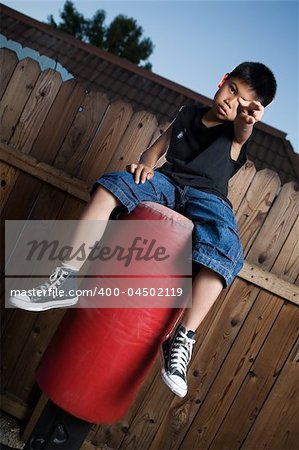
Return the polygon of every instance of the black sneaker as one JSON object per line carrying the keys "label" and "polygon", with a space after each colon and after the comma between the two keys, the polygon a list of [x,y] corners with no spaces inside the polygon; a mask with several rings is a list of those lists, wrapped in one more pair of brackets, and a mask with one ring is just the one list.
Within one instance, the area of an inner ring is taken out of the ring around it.
{"label": "black sneaker", "polygon": [[75,305],[78,301],[77,292],[77,284],[76,275],[79,271],[63,266],[57,268],[50,276],[48,281],[41,285],[24,293],[22,292],[9,298],[9,305],[29,311],[42,311],[57,308],[67,307]]}
{"label": "black sneaker", "polygon": [[169,337],[162,343],[161,350],[162,368],[161,375],[164,382],[171,390],[173,392],[180,397],[184,397],[187,393],[187,380],[186,373],[188,364],[191,358],[193,346],[195,342],[195,332],[190,330],[188,331],[180,324],[176,329],[173,337]]}

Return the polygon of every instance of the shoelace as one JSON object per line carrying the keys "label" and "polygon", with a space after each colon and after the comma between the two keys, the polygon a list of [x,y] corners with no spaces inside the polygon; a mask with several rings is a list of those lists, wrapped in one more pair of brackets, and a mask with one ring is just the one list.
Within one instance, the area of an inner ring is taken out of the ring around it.
{"label": "shoelace", "polygon": [[54,284],[58,286],[59,286],[64,279],[65,275],[68,275],[68,271],[61,266],[62,267],[57,267],[55,271],[50,275],[49,280],[50,281],[47,281],[41,285],[40,285],[38,289],[39,289],[42,291],[46,291]]}
{"label": "shoelace", "polygon": [[184,376],[186,376],[187,366],[191,358],[192,349],[195,342],[195,339],[190,338],[181,331],[179,333],[176,337],[172,345],[170,363],[170,368],[172,373],[177,370]]}

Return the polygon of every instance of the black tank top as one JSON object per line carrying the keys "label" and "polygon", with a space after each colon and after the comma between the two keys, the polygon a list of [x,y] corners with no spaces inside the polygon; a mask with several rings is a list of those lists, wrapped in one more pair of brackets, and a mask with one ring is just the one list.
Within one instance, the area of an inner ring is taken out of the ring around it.
{"label": "black tank top", "polygon": [[169,147],[166,156],[167,162],[157,170],[172,178],[180,187],[188,186],[192,186],[201,190],[213,193],[226,201],[231,205],[227,198],[228,188],[228,181],[242,166],[246,161],[246,157],[248,141],[243,145],[239,156],[236,161],[231,158],[231,147],[234,137],[234,132],[233,123],[229,122],[208,128],[202,122],[202,116],[210,109],[207,107],[194,106],[185,106],[181,108],[173,124],[172,134]]}

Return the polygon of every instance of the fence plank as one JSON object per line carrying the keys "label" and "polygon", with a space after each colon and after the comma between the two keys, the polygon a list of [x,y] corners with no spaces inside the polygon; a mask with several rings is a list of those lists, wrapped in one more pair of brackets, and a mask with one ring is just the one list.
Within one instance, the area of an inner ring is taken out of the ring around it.
{"label": "fence plank", "polygon": [[18,62],[18,59],[16,53],[7,49],[1,47],[0,52],[0,64],[1,68],[0,75],[0,99],[1,99],[6,89],[10,79],[16,66]]}
{"label": "fence plank", "polygon": [[[215,438],[212,443],[212,448],[220,448],[221,443],[225,443],[226,448],[232,449],[239,449],[242,442],[250,429],[271,389],[284,365],[291,349],[298,338],[299,308],[290,303],[286,303],[283,307],[250,371],[248,372],[241,389],[238,393]],[[234,423],[234,427],[229,426]]]}
{"label": "fence plank", "polygon": [[248,160],[237,173],[235,176],[230,179],[229,184],[228,199],[232,202],[234,212],[236,213],[244,197],[245,193],[248,189],[256,173],[256,169],[254,163]]}
{"label": "fence plank", "polygon": [[6,393],[1,393],[0,396],[1,405],[1,409],[9,414],[13,417],[17,418],[21,421],[25,421],[28,417],[31,411],[30,410],[27,405],[23,404],[12,396]]}
{"label": "fence plank", "polygon": [[[62,171],[47,164],[38,162],[37,160],[30,155],[26,155],[4,144],[0,144],[1,154],[0,158],[7,163],[9,163],[14,167],[20,169],[25,172],[54,186],[77,197],[86,201],[90,198],[88,185],[80,180],[70,177],[67,173]],[[8,189],[8,190],[13,188],[15,181],[12,175]],[[8,196],[10,191],[5,195]],[[15,172],[18,174],[19,170]]]}
{"label": "fence plank", "polygon": [[296,272],[298,272],[299,262],[299,232],[298,234],[299,226],[299,216],[294,224],[286,241],[284,245],[271,270],[274,273],[279,273],[281,278],[284,280],[293,282],[294,284],[296,281]]}
{"label": "fence plank", "polygon": [[267,399],[259,415],[241,448],[245,450],[249,449],[260,448],[271,450],[290,449],[294,449],[298,448],[299,436],[299,385],[298,380],[299,342],[297,342],[290,357],[284,367],[270,395]]}
{"label": "fence plank", "polygon": [[[23,311],[14,309],[7,327],[6,328],[6,332],[2,340],[3,349],[9,349],[9,351],[4,352],[2,356],[2,362],[1,385],[4,393],[11,377],[16,370],[16,366],[18,361],[18,358],[26,341],[30,335],[32,329],[37,316],[33,313]],[[14,324],[18,324],[17,329]]]}
{"label": "fence plank", "polygon": [[[16,169],[8,164],[6,164],[1,161],[0,163],[1,179],[1,185],[0,208],[1,215],[9,197],[11,191],[18,176],[20,172]],[[12,313],[12,310],[5,310],[5,303],[4,301],[5,287],[3,282],[1,289],[1,305],[0,312],[1,310],[0,319],[1,323],[0,328],[1,332],[1,336],[5,334],[6,326]],[[3,249],[5,248],[5,238],[4,221],[2,221],[1,228],[1,243],[0,247]],[[5,264],[5,252],[3,251],[0,254],[0,267],[3,268]],[[5,217],[5,215],[2,216]]]}
{"label": "fence plank", "polygon": [[72,79],[67,81],[62,84],[58,93],[54,100],[40,131],[32,147],[30,154],[39,160],[48,164],[52,164],[75,118],[75,116],[79,109],[82,101],[86,95],[85,90],[76,80]]}
{"label": "fence plank", "polygon": [[[1,101],[2,106],[7,105],[6,109],[12,112],[8,112],[6,120],[5,119],[1,128],[1,133],[3,137],[1,140],[2,143],[6,138],[7,142],[11,138],[12,134],[16,129],[19,118],[25,104],[28,98],[29,92],[32,96],[32,88],[37,79],[37,74],[40,73],[39,65],[34,61],[30,59],[19,62],[13,75],[14,75],[13,83],[7,86],[7,90],[4,94]],[[12,168],[9,174],[9,184],[6,185],[5,196],[2,206],[3,208],[8,199],[12,189],[17,181],[20,172]],[[7,51],[3,54],[7,55]]]}
{"label": "fence plank", "polygon": [[41,394],[40,398],[25,428],[21,432],[21,439],[23,442],[27,442],[32,432],[46,405],[48,401],[48,399],[45,394]]}
{"label": "fence plank", "polygon": [[125,131],[133,113],[131,105],[128,104],[122,101],[116,101],[110,105],[100,126],[90,146],[88,153],[85,157],[77,176],[92,184],[105,172],[113,155],[117,150],[121,139]]}
{"label": "fence plank", "polygon": [[61,77],[59,73],[49,69],[41,73],[27,102],[21,115],[20,119],[10,140],[10,145],[19,150],[25,153],[29,153],[36,138],[50,109],[56,95],[61,85],[62,81]]}
{"label": "fence plank", "polygon": [[86,205],[86,202],[74,197],[66,197],[62,207],[59,213],[58,219],[61,220],[75,220],[80,219],[81,216]]}
{"label": "fence plank", "polygon": [[139,156],[145,149],[149,143],[157,126],[157,120],[152,114],[142,111],[134,114],[119,145],[118,149],[114,154],[106,170],[111,172],[116,171],[124,171],[127,164],[135,162],[139,160]]}
{"label": "fence plank", "polygon": [[[243,268],[237,276],[241,278],[250,282],[256,286],[260,287],[284,299],[292,302],[299,305],[299,288],[293,284],[289,283],[285,281],[281,278],[267,271],[265,271],[256,266],[245,261]],[[297,257],[298,259],[298,252]]]}
{"label": "fence plank", "polygon": [[87,152],[91,142],[99,126],[103,116],[108,106],[108,101],[106,96],[95,91],[86,91],[85,96],[77,113],[74,121],[54,161],[53,165],[58,168],[63,169],[73,176],[75,176],[79,172],[82,161]]}
{"label": "fence plank", "polygon": [[[9,392],[13,392],[16,397],[20,399],[25,403],[31,406],[30,401],[32,396],[32,392],[35,382],[35,371],[43,354],[47,347],[65,313],[65,310],[59,309],[36,314],[32,314],[29,318],[27,326],[25,330],[19,330],[14,336],[15,341],[19,342],[19,348],[14,351],[15,358],[13,371],[7,373],[8,377],[5,388]],[[25,345],[20,346],[21,340]]]}
{"label": "fence plank", "polygon": [[1,310],[0,308],[1,314],[1,318],[0,316],[1,323],[0,327],[1,339],[1,344],[2,342],[3,336],[5,335],[7,326],[13,313],[13,309],[6,309],[5,306],[5,282],[3,282],[1,286],[1,291],[0,289],[1,297]]}
{"label": "fence plank", "polygon": [[19,173],[19,171],[13,167],[1,161],[0,163],[1,177],[1,188],[0,207],[0,211],[2,211],[9,197],[10,192],[15,182],[16,178]]}
{"label": "fence plank", "polygon": [[[255,250],[251,253],[249,261],[254,264],[258,264],[261,268],[268,270],[276,258],[279,251],[289,232],[298,216],[299,208],[299,192],[297,186],[292,182],[291,182],[284,185],[281,191],[269,213],[266,219],[265,224],[258,236],[255,246]],[[271,233],[271,239],[269,239],[269,233]]]}
{"label": "fence plank", "polygon": [[33,89],[40,72],[40,67],[38,63],[27,58],[18,63],[14,71],[7,87],[4,93],[0,103],[1,129],[1,142],[8,143],[16,127],[21,114],[26,103]]}
{"label": "fence plank", "polygon": [[[241,203],[236,215],[240,238],[244,248],[244,252],[246,255],[256,237],[256,236],[266,217],[268,211],[280,187],[280,179],[276,173],[267,169],[257,172]],[[249,260],[249,261],[254,263],[254,261]]]}

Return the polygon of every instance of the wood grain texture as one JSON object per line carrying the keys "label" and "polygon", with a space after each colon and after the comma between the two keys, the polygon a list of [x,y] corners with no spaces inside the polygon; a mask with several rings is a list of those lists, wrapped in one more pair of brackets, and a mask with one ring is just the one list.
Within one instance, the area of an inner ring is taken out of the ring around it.
{"label": "wood grain texture", "polygon": [[57,155],[53,163],[54,166],[67,172],[72,176],[76,176],[80,169],[83,160],[93,139],[95,134],[99,127],[104,114],[108,106],[108,101],[105,95],[97,92],[85,91],[85,95],[77,112],[75,118]]}
{"label": "wood grain texture", "polygon": [[[18,169],[58,188],[83,200],[88,201],[90,197],[89,192],[89,188],[87,184],[76,178],[71,177],[69,174],[50,165],[45,163],[39,162],[30,155],[27,155],[19,152],[13,148],[4,144],[0,144],[0,148],[1,152],[0,159],[11,166],[10,167],[15,175],[19,174]],[[7,174],[7,170],[4,174],[7,192],[5,197],[7,198],[16,181],[16,177],[11,174]],[[3,201],[3,207],[5,202]]]}
{"label": "wood grain texture", "polygon": [[251,161],[247,161],[237,173],[235,176],[230,179],[229,183],[228,198],[232,202],[234,212],[236,213],[244,197],[245,193],[249,187],[256,173],[256,169],[254,165]]}
{"label": "wood grain texture", "polygon": [[253,426],[245,440],[242,444],[242,449],[247,450],[257,448],[270,450],[289,449],[297,449],[299,440],[299,391],[298,374],[299,352],[299,340],[297,340],[271,392],[264,404]]}
{"label": "wood grain texture", "polygon": [[6,90],[8,84],[16,65],[17,65],[18,61],[16,54],[16,53],[7,49],[1,48],[0,51],[0,64],[1,68],[0,75],[0,100]]}
{"label": "wood grain texture", "polygon": [[6,162],[1,161],[0,163],[1,179],[0,187],[1,191],[0,202],[0,211],[2,211],[9,197],[10,192],[13,187],[18,175],[20,172],[12,165],[4,163]]}
{"label": "wood grain texture", "polygon": [[[268,396],[282,369],[286,363],[290,351],[298,338],[299,308],[290,303],[285,303],[282,308],[269,333],[252,366],[248,371],[240,389],[221,425],[221,426],[213,440],[211,448],[218,448],[225,443],[224,448],[231,449],[235,449],[239,448],[251,427],[257,417],[264,402]],[[232,422],[237,426],[231,427]]]}
{"label": "wood grain texture", "polygon": [[[245,261],[243,268],[237,276],[241,278],[250,282],[256,286],[258,286],[282,298],[290,301],[294,303],[299,305],[299,288],[293,284],[287,282],[278,276],[271,273],[263,270],[256,266]],[[298,258],[298,253],[296,255]]]}
{"label": "wood grain texture", "polygon": [[78,176],[83,179],[92,184],[104,173],[105,173],[114,154],[118,149],[121,140],[133,113],[132,108],[130,105],[121,101],[117,101],[110,104],[93,140],[92,141],[88,152],[83,161],[79,171]]}
{"label": "wood grain texture", "polygon": [[265,219],[275,197],[280,187],[280,179],[276,173],[267,169],[257,172],[241,203],[236,215],[238,225],[239,235],[244,248],[244,253],[247,254],[255,239]]}
{"label": "wood grain texture", "polygon": [[60,74],[50,69],[41,72],[24,108],[13,134],[9,142],[11,146],[25,153],[29,153],[56,96],[60,88],[62,81]]}
{"label": "wood grain texture", "polygon": [[299,195],[298,186],[292,182],[284,185],[274,203],[268,214],[264,225],[259,234],[256,242],[255,249],[250,255],[249,261],[257,265],[266,270],[268,270],[276,259],[279,252],[290,231],[298,217],[299,207]]}
{"label": "wood grain texture", "polygon": [[33,89],[40,72],[40,68],[38,63],[26,58],[18,63],[13,73],[3,96],[0,102],[1,130],[1,142],[9,143],[10,139],[13,134],[25,105]]}
{"label": "wood grain texture", "polygon": [[54,100],[37,137],[33,144],[30,154],[31,155],[40,161],[48,164],[52,164],[56,157],[62,145],[80,107],[85,95],[85,89],[75,80],[69,80],[62,84]]}
{"label": "wood grain texture", "polygon": [[141,153],[145,150],[151,139],[157,126],[157,120],[153,115],[144,111],[142,111],[134,114],[121,140],[118,148],[111,159],[106,170],[112,172],[125,170],[127,164],[138,161]]}

